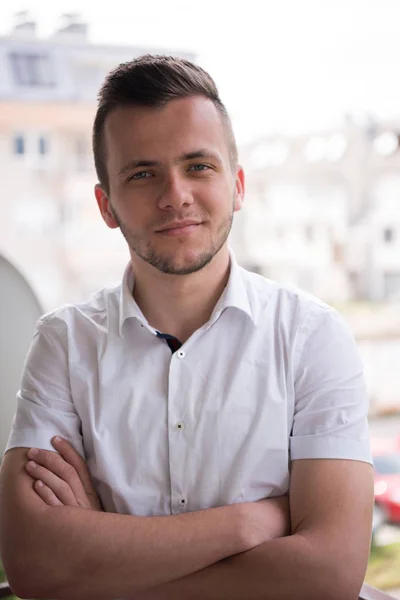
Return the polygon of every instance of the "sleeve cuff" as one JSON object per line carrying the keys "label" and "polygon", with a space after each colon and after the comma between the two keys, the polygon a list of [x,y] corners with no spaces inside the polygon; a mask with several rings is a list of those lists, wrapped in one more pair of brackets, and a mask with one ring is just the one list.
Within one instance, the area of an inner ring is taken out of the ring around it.
{"label": "sleeve cuff", "polygon": [[[6,446],[5,452],[16,447],[34,447],[46,450],[56,451],[55,450],[51,443],[51,439],[56,435],[60,435],[59,431],[47,429],[25,429],[21,430],[14,430],[12,431]],[[82,442],[82,438],[76,437],[72,439],[70,436],[61,433],[62,437],[68,440],[76,450],[83,458],[85,457]]]}
{"label": "sleeve cuff", "polygon": [[373,464],[371,453],[369,439],[356,439],[341,437],[329,437],[325,435],[311,435],[309,436],[294,436],[290,438],[290,460],[319,458],[320,459],[339,459],[356,460]]}

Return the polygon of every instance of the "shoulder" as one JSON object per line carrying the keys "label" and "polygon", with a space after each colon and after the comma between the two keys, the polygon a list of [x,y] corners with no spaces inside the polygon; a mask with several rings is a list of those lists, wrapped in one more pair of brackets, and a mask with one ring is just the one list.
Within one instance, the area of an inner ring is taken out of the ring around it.
{"label": "shoulder", "polygon": [[319,322],[329,319],[342,319],[337,310],[317,297],[291,284],[280,283],[241,268],[241,273],[246,289],[252,311],[255,317],[259,318],[267,312],[274,314],[276,320],[286,322],[301,328],[309,329],[317,326]]}
{"label": "shoulder", "polygon": [[[269,336],[273,332],[279,347],[288,349],[296,366],[301,357],[315,355],[319,353],[328,356],[327,348],[331,349],[335,356],[342,352],[343,356],[356,353],[354,336],[344,317],[333,307],[311,294],[292,285],[276,282],[254,273],[243,270],[243,279],[245,283],[252,317],[258,331],[263,335]],[[303,353],[307,349],[306,355]]]}
{"label": "shoulder", "polygon": [[94,293],[87,301],[79,303],[69,304],[65,304],[41,316],[37,323],[37,330],[45,334],[47,332],[63,332],[84,326],[85,328],[92,327],[97,328],[103,325],[109,324],[110,319],[117,322],[119,311],[119,306],[121,290],[121,285],[109,288],[103,288]]}

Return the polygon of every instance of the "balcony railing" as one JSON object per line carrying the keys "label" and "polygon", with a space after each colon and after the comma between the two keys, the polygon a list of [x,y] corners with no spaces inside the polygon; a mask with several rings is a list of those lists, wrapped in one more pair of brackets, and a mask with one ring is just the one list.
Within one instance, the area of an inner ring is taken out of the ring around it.
{"label": "balcony railing", "polygon": [[381,591],[366,584],[364,584],[360,593],[359,600],[389,600],[393,599],[393,597]]}
{"label": "balcony railing", "polygon": [[11,589],[7,583],[0,583],[0,598],[6,598],[13,595],[13,594]]}
{"label": "balcony railing", "polygon": [[[364,584],[360,593],[359,600],[394,600],[393,597],[381,591],[366,584]],[[13,593],[11,589],[7,583],[0,583],[0,598],[6,598],[13,595]]]}

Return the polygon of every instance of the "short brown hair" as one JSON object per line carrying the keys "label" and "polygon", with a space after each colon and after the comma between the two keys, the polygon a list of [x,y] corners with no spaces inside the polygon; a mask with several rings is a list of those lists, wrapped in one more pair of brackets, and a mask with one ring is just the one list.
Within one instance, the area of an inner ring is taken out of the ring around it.
{"label": "short brown hair", "polygon": [[235,169],[238,159],[236,143],[229,115],[219,97],[218,90],[214,81],[208,73],[200,67],[187,60],[170,56],[156,55],[144,55],[134,60],[121,64],[109,74],[100,90],[98,98],[99,102],[93,129],[93,149],[96,172],[100,183],[107,192],[109,191],[109,181],[106,163],[106,149],[104,139],[105,120],[112,111],[119,107],[132,105],[154,107],[162,107],[172,100],[198,95],[204,96],[212,101],[220,113],[226,130],[229,147],[231,165]]}

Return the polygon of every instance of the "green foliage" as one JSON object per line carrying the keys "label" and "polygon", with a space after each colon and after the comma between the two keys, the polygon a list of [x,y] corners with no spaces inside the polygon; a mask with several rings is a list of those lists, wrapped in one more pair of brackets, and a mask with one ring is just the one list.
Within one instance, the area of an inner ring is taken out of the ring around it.
{"label": "green foliage", "polygon": [[379,589],[384,590],[395,588],[400,588],[400,543],[383,546],[372,546],[365,581],[370,585]]}

